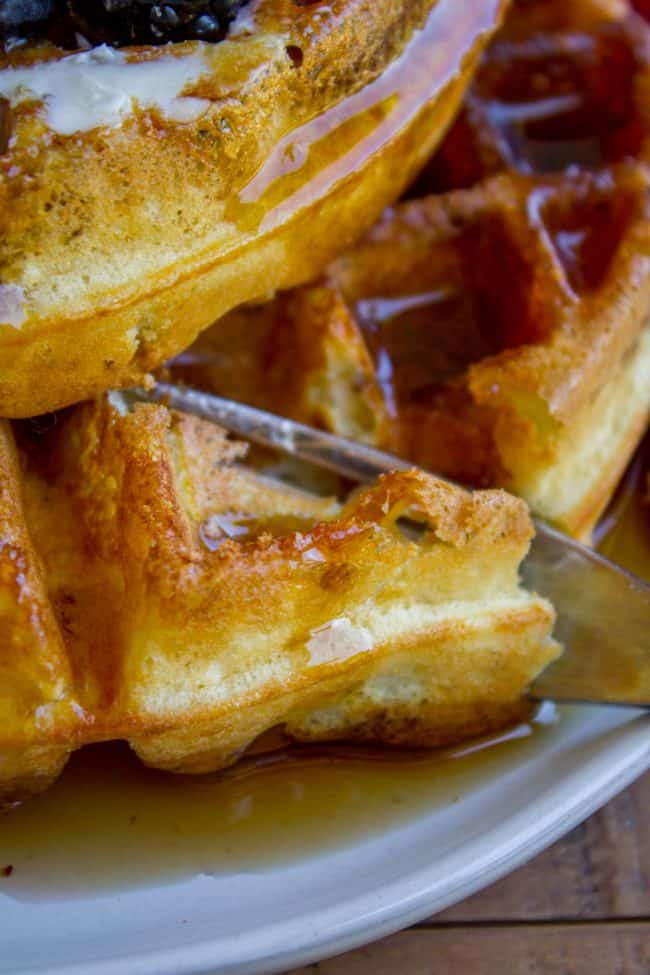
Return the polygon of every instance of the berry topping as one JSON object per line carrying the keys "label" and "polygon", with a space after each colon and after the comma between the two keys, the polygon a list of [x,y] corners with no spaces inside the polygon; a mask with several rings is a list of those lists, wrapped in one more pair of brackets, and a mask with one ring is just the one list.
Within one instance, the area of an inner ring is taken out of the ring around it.
{"label": "berry topping", "polygon": [[63,47],[76,48],[86,42],[94,45],[104,43],[114,46],[162,44],[192,39],[219,41],[224,37],[228,26],[247,0],[173,0],[167,3],[156,3],[149,0],[6,0],[0,6],[0,33],[6,36],[45,35]]}

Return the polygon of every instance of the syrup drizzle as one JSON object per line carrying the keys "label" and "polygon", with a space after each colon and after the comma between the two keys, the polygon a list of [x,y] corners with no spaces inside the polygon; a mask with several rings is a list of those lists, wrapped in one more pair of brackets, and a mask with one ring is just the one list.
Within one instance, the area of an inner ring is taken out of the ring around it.
{"label": "syrup drizzle", "polygon": [[[287,134],[278,144],[255,176],[242,190],[229,216],[264,232],[274,229],[298,211],[331,192],[341,181],[341,174],[356,174],[424,111],[434,96],[452,87],[466,68],[458,52],[469,49],[468,36],[472,36],[472,44],[488,30],[495,20],[500,0],[493,0],[459,14],[454,0],[438,0],[421,30],[416,31],[403,52],[379,78],[327,111]],[[447,108],[450,118],[455,106],[450,101]]]}
{"label": "syrup drizzle", "polygon": [[356,301],[355,313],[375,362],[376,377],[381,387],[387,411],[391,417],[398,418],[401,409],[455,376],[463,373],[472,362],[478,361],[498,351],[497,345],[488,338],[480,320],[477,303],[467,291],[444,285],[433,290],[395,297],[375,297]]}

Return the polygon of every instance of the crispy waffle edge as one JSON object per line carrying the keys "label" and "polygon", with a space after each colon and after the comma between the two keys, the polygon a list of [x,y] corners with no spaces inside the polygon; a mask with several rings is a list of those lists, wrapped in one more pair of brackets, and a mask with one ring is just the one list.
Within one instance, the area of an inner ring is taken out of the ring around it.
{"label": "crispy waffle edge", "polygon": [[[124,416],[104,401],[72,409],[51,432],[35,434],[28,424],[16,428],[22,466],[2,467],[3,487],[15,509],[1,536],[4,591],[17,583],[8,575],[19,533],[29,573],[18,583],[25,612],[14,626],[13,648],[22,647],[22,677],[10,663],[1,699],[0,790],[6,803],[38,790],[56,775],[70,750],[98,740],[127,739],[147,764],[174,771],[204,772],[230,765],[260,733],[281,724],[297,739],[354,738],[390,744],[438,745],[489,731],[526,713],[525,686],[559,651],[551,636],[554,612],[544,600],[520,590],[517,570],[530,542],[531,526],[524,504],[496,490],[472,495],[416,472],[388,475],[339,505],[275,483],[242,464],[241,450],[214,427],[157,407],[141,407]],[[398,520],[410,510],[427,528],[419,542],[405,536]],[[36,697],[48,713],[48,722],[28,720]],[[40,617],[49,621],[36,642],[30,626]],[[30,706],[20,716],[15,710],[23,695]],[[27,764],[15,775],[17,757]]]}

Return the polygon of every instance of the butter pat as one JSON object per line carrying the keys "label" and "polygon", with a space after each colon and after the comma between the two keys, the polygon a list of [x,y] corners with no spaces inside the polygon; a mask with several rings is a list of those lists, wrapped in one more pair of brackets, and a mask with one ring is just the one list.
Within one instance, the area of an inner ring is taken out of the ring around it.
{"label": "butter pat", "polygon": [[373,639],[369,630],[364,627],[354,625],[348,618],[343,617],[332,620],[327,624],[312,631],[307,646],[310,656],[311,665],[317,665],[345,660],[360,653],[370,651],[373,647]]}
{"label": "butter pat", "polygon": [[23,288],[14,284],[0,284],[0,326],[5,325],[20,329],[26,318],[25,307],[25,296]]}
{"label": "butter pat", "polygon": [[125,52],[102,46],[53,61],[42,62],[28,67],[6,68],[0,72],[0,94],[13,106],[32,99],[44,102],[47,125],[58,134],[67,135],[100,127],[116,127],[137,107],[144,109],[156,109],[174,121],[192,121],[205,112],[210,104],[208,100],[182,95],[186,88],[197,83],[207,67],[201,45],[195,53],[176,56],[166,54],[147,60],[128,60]]}
{"label": "butter pat", "polygon": [[256,28],[255,14],[258,4],[257,0],[249,0],[249,3],[240,8],[235,20],[230,23],[228,33],[229,38],[252,34],[255,32]]}

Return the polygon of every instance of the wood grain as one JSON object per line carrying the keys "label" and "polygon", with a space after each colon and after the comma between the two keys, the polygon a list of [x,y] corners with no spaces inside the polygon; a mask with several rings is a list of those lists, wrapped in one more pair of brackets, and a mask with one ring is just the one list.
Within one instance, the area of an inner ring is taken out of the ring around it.
{"label": "wood grain", "polygon": [[410,930],[363,949],[295,971],[292,975],[419,975],[549,975],[645,975],[650,971],[650,925],[639,922],[617,923],[594,925],[549,925],[502,927],[467,926],[432,930]]}
{"label": "wood grain", "polygon": [[585,823],[527,865],[482,892],[411,929],[373,945],[286,974],[291,975],[496,975],[650,975],[650,774],[646,775]]}
{"label": "wood grain", "polygon": [[437,916],[434,921],[476,921],[600,919],[650,918],[650,774],[647,774],[596,814],[530,863],[487,889]]}

